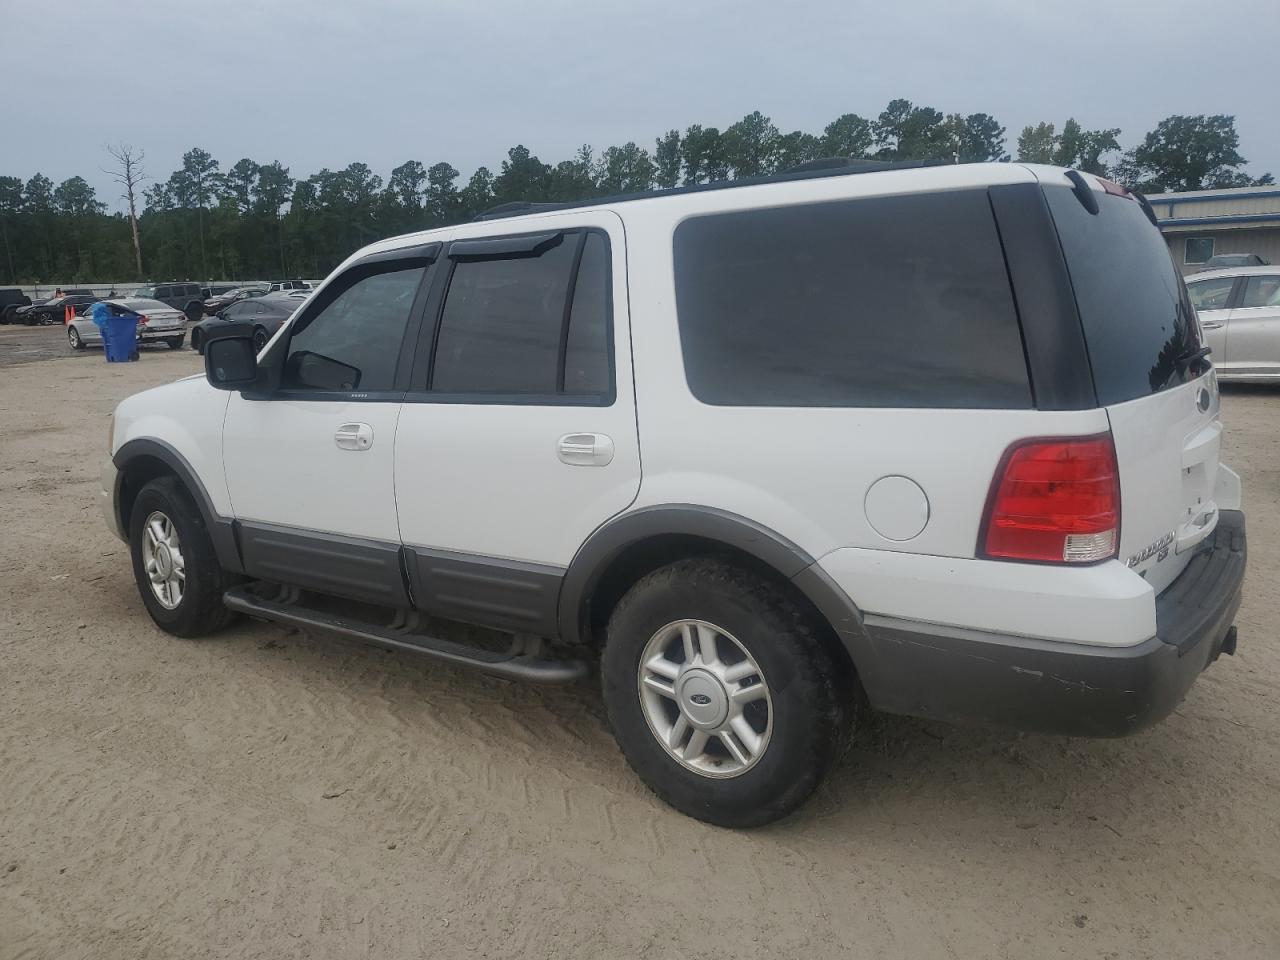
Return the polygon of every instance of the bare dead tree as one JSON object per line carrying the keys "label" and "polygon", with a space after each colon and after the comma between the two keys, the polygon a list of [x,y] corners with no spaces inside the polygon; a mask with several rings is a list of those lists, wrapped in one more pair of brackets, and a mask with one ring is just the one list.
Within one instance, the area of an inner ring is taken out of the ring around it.
{"label": "bare dead tree", "polygon": [[144,279],[143,275],[136,205],[136,195],[138,185],[149,178],[142,166],[145,156],[145,152],[128,144],[106,145],[105,150],[116,160],[114,169],[101,168],[126,190],[122,197],[127,200],[138,280]]}

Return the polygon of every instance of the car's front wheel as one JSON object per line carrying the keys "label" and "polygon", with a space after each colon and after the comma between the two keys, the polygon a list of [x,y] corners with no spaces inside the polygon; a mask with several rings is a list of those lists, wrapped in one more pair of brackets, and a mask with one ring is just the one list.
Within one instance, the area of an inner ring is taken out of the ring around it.
{"label": "car's front wheel", "polygon": [[85,345],[77,329],[73,326],[68,326],[68,340],[70,348],[77,351],[83,350]]}
{"label": "car's front wheel", "polygon": [[805,614],[778,588],[755,574],[720,560],[690,559],[659,569],[636,583],[614,610],[609,622],[601,670],[606,707],[612,729],[630,765],[658,796],[685,814],[726,827],[749,827],[771,822],[795,810],[807,799],[838,755],[848,731],[849,704],[840,669]]}
{"label": "car's front wheel", "polygon": [[233,615],[222,603],[223,593],[234,579],[219,566],[208,530],[200,513],[188,493],[174,477],[161,477],[147,483],[138,494],[130,513],[129,538],[135,579],[144,604],[155,623],[168,633],[183,637],[195,637],[221,629],[231,621]]}

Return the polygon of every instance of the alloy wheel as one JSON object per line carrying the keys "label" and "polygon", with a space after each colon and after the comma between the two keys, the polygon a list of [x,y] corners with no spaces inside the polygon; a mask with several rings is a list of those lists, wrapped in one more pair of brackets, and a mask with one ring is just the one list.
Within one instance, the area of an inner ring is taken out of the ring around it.
{"label": "alloy wheel", "polygon": [[703,776],[718,778],[736,777],[751,769],[765,754],[773,727],[773,703],[764,674],[746,648],[725,630],[702,620],[679,620],[662,627],[648,640],[639,662],[637,674],[638,693],[649,729],[668,754],[683,766]]}

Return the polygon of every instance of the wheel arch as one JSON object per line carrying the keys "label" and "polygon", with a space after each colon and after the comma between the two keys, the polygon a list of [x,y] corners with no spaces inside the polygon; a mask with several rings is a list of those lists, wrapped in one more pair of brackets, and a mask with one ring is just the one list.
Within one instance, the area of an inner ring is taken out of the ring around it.
{"label": "wheel arch", "polygon": [[827,628],[826,639],[836,646],[837,659],[858,674],[860,664],[873,655],[860,610],[805,550],[781,535],[745,517],[711,507],[689,504],[673,504],[646,507],[621,515],[597,529],[578,551],[563,578],[558,607],[558,625],[561,638],[571,643],[588,644],[598,641],[612,608],[632,584],[653,570],[689,556],[719,556],[728,558],[776,584],[812,616],[818,626]]}
{"label": "wheel arch", "polygon": [[140,437],[123,444],[112,457],[117,473],[114,502],[121,528],[127,538],[132,507],[138,493],[146,483],[161,476],[171,476],[178,480],[191,496],[210,535],[219,563],[224,569],[238,573],[243,572],[233,521],[218,514],[207,491],[190,464],[177,449],[161,440]]}

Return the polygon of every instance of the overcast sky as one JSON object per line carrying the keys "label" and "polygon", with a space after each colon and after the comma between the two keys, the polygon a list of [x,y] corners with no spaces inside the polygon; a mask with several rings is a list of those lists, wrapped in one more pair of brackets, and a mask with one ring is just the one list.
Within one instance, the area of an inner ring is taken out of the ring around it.
{"label": "overcast sky", "polygon": [[1011,150],[1024,124],[1077,117],[1086,127],[1119,127],[1126,149],[1170,113],[1233,113],[1250,173],[1280,172],[1276,46],[1280,33],[1280,2],[1239,0],[1227,5],[1185,0],[1049,3],[1039,0],[929,0],[886,2],[711,0],[537,0],[329,0],[0,0],[4,42],[0,105],[0,175],[84,176],[114,208],[117,189],[98,168],[107,163],[103,143],[126,141],[146,150],[146,170],[161,180],[179,165],[184,150],[201,145],[227,167],[242,157],[285,163],[295,177],[364,160],[382,177],[404,160],[449,161],[466,177],[482,163],[496,172],[508,146],[523,142],[546,163],[567,159],[582,142],[600,148],[633,140],[650,149],[659,133],[698,122],[723,128],[757,108],[784,130],[814,131],[845,111],[873,117],[895,96],[950,113],[990,112],[1007,128]]}

